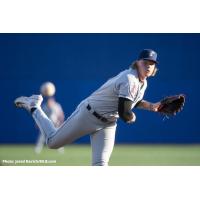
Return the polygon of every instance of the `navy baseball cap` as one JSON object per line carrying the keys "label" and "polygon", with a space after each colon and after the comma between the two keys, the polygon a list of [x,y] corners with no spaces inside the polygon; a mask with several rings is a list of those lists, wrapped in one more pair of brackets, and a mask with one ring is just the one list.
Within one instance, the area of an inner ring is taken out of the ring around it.
{"label": "navy baseball cap", "polygon": [[145,49],[141,51],[139,55],[138,60],[142,59],[145,60],[149,60],[155,62],[157,64],[158,64],[157,59],[157,54],[154,50],[150,49]]}

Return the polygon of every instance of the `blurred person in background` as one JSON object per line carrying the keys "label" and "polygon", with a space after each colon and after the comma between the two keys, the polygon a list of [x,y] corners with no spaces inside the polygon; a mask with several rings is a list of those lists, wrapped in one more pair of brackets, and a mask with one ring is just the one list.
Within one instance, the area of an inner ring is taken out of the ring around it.
{"label": "blurred person in background", "polygon": [[[55,85],[51,82],[46,82],[42,84],[40,88],[40,92],[42,95],[44,99],[42,106],[42,108],[45,113],[48,117],[53,123],[56,128],[60,127],[63,122],[64,122],[64,118],[65,118],[63,110],[60,104],[57,102],[56,101],[54,96],[56,91]],[[46,143],[44,133],[43,135],[40,131],[39,134],[39,136],[35,147],[35,151],[37,154],[41,153],[45,143]],[[58,152],[63,153],[64,153],[64,147],[62,147],[58,149]]]}

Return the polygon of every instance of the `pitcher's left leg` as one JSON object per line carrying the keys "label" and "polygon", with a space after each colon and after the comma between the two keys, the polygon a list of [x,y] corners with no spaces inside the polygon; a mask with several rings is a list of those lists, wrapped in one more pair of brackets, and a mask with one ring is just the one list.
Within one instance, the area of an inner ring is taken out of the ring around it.
{"label": "pitcher's left leg", "polygon": [[114,146],[115,138],[116,124],[112,125],[114,126],[110,126],[103,129],[99,131],[92,134],[91,133],[90,140],[91,138],[92,156],[92,165],[95,166],[107,166],[112,152]]}

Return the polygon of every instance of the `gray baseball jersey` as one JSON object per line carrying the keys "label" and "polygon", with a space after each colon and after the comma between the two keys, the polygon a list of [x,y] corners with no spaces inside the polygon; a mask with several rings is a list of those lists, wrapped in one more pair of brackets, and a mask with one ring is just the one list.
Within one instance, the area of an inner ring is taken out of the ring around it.
{"label": "gray baseball jersey", "polygon": [[145,91],[147,87],[147,83],[146,79],[143,84],[139,80],[137,70],[131,68],[124,71],[123,71],[116,76],[110,79],[103,85],[90,96],[87,98],[88,102],[94,110],[103,116],[111,121],[115,120],[119,117],[118,112],[118,98],[121,97],[127,98],[133,102],[132,107],[133,108],[136,104],[138,101],[142,100]]}

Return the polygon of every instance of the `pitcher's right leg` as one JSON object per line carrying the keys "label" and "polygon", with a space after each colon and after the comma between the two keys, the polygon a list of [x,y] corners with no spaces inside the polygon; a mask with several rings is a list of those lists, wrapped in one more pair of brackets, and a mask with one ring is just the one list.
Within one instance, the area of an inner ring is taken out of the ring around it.
{"label": "pitcher's right leg", "polygon": [[63,124],[52,136],[48,138],[47,145],[51,148],[56,149],[67,144],[69,144],[81,137],[100,130],[103,128],[102,124],[96,122],[97,119],[90,113],[89,113],[84,104],[80,106],[78,106],[78,107],[72,114]]}
{"label": "pitcher's right leg", "polygon": [[16,106],[24,108],[31,112],[31,111],[34,107],[34,111],[32,111],[32,115],[41,132],[45,135],[46,141],[47,144],[49,148],[56,149],[61,147],[67,144],[71,143],[75,140],[83,136],[99,130],[102,129],[102,126],[95,123],[91,120],[96,120],[94,116],[91,115],[86,108],[85,104],[81,104],[63,124],[60,128],[56,129],[51,121],[46,115],[43,111],[40,106],[41,102],[38,103],[39,95],[33,95],[35,96],[27,97],[21,97],[16,99],[15,102]]}

